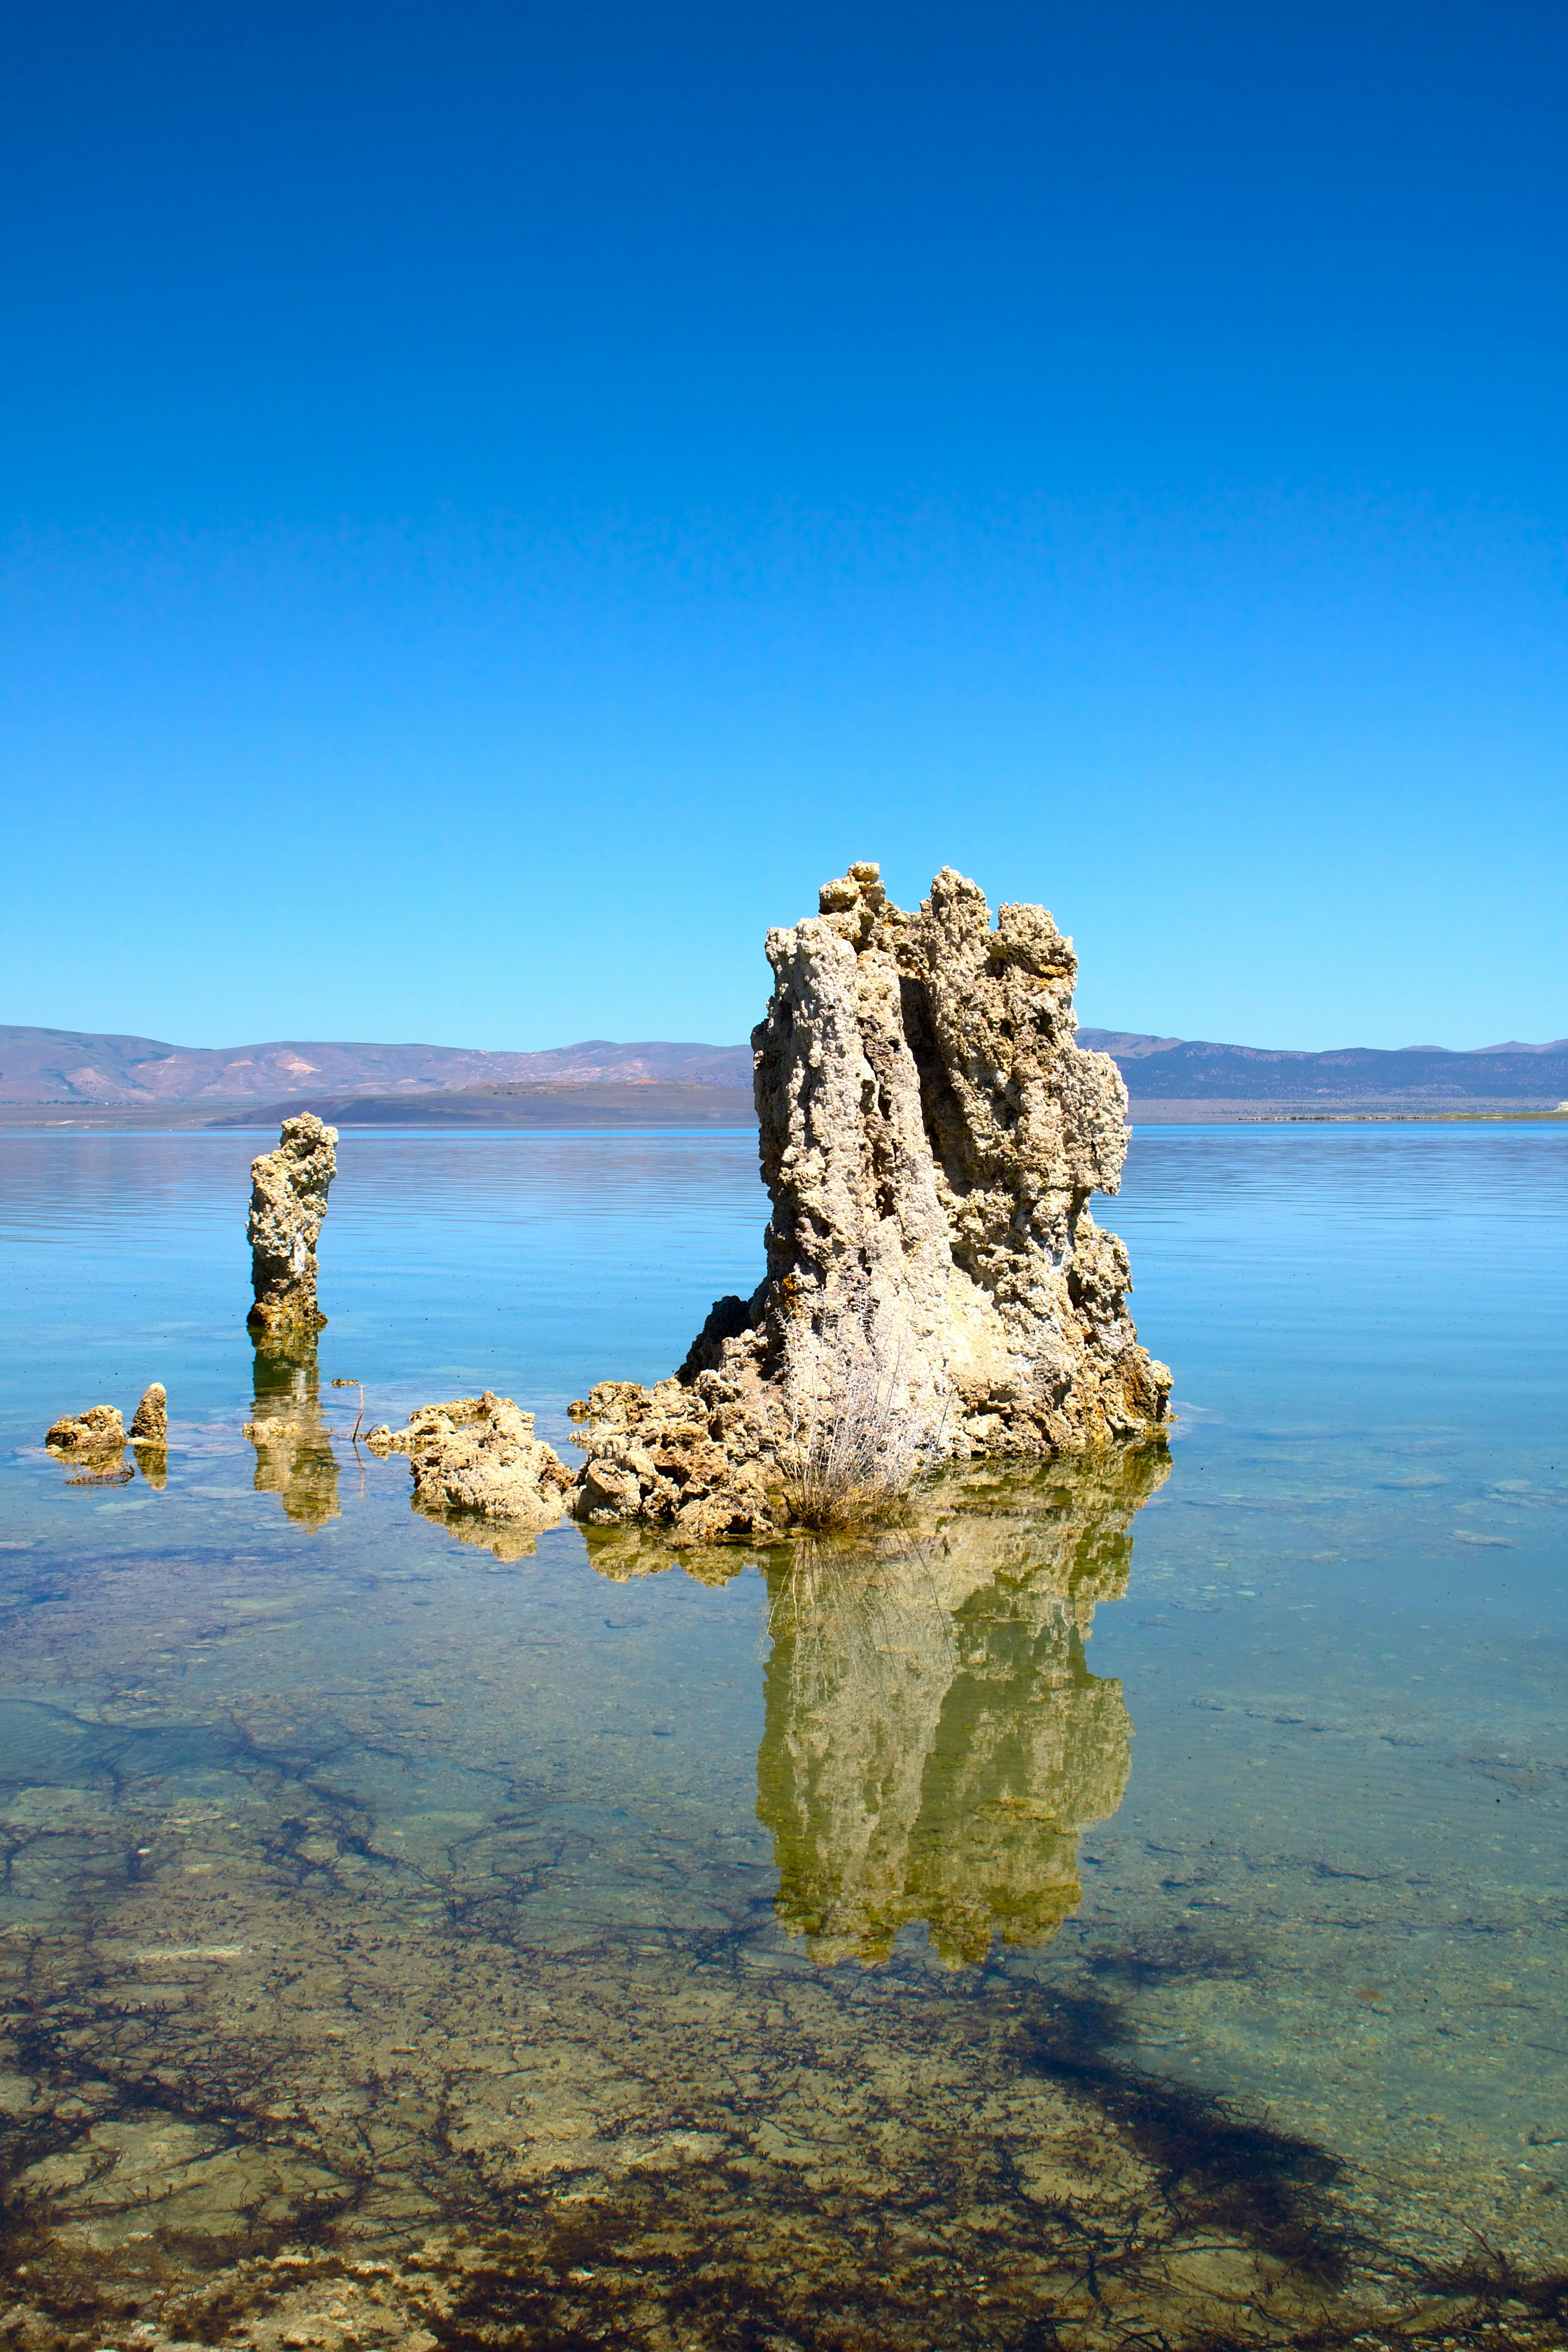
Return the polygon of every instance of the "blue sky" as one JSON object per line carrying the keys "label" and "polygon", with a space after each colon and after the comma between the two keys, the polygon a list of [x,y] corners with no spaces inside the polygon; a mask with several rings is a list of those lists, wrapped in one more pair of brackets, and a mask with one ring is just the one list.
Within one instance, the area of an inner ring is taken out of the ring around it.
{"label": "blue sky", "polygon": [[1555,5],[608,5],[72,6],[13,16],[5,63],[0,734],[9,866],[0,1018],[216,1042],[312,1034],[538,1047],[588,1035],[739,1038],[761,1009],[763,929],[812,910],[820,880],[871,856],[907,903],[949,862],[1002,898],[1043,899],[1079,945],[1086,1022],[1283,1045],[1475,1044],[1568,1032],[1564,789],[1564,16]]}

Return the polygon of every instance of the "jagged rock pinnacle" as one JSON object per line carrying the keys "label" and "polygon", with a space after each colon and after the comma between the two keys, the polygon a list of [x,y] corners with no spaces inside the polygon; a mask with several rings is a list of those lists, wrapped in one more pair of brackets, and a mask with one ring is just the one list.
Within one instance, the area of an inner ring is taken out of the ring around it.
{"label": "jagged rock pinnacle", "polygon": [[254,1303],[247,1320],[253,1328],[276,1332],[317,1330],[327,1322],[317,1305],[317,1244],[327,1208],[328,1190],[336,1172],[335,1150],[338,1133],[310,1113],[283,1120],[279,1150],[254,1160],[247,1236],[251,1246]]}
{"label": "jagged rock pinnacle", "polygon": [[1141,1347],[1125,1301],[1131,1279],[1125,1249],[1089,1214],[1090,1194],[1118,1189],[1127,1143],[1125,1087],[1113,1061],[1076,1045],[1073,946],[1041,907],[1003,905],[994,929],[983,892],[946,867],[916,914],[889,903],[877,865],[862,861],[821,889],[818,915],[766,936],[775,990],[752,1040],[763,1176],[772,1200],[764,1279],[751,1299],[719,1300],[677,1377],[650,1391],[610,1381],[595,1389],[574,1511],[595,1525],[646,1517],[669,1524],[679,1542],[765,1530],[780,1454],[805,1417],[833,1409],[835,1386],[858,1351],[900,1415],[935,1432],[949,1456],[1041,1454],[1151,1435],[1165,1417],[1172,1376]]}

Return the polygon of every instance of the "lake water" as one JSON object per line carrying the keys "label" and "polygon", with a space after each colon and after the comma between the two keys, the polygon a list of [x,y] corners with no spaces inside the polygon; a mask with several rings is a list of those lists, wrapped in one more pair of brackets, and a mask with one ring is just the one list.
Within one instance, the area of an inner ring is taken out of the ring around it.
{"label": "lake water", "polygon": [[[716,1296],[756,1281],[763,1211],[752,1135],[348,1135],[321,1249],[325,1328],[314,1360],[258,1357],[246,1332],[248,1134],[8,1136],[3,1142],[0,1957],[7,1978],[0,2084],[17,2345],[473,2345],[782,2347],[1562,2342],[1568,2222],[1563,1557],[1568,1528],[1568,1133],[1534,1125],[1144,1129],[1109,1221],[1131,1245],[1141,1336],[1176,1370],[1170,1450],[948,1480],[880,1544],[668,1552],[564,1526],[520,1553],[412,1513],[406,1465],[354,1448],[353,1423],[490,1386],[524,1402],[571,1461],[567,1401],[597,1379],[666,1374]],[[81,1484],[38,1441],[58,1412],[134,1401],[152,1379],[168,1386],[173,1443],[156,1476]]]}

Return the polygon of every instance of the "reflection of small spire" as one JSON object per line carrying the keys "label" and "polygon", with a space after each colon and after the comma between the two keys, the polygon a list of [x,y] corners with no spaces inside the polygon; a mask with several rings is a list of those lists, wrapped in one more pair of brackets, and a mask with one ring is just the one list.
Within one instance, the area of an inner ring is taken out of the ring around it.
{"label": "reflection of small spire", "polygon": [[337,1490],[339,1471],[321,1402],[317,1335],[312,1331],[286,1334],[254,1332],[254,1417],[244,1428],[256,1448],[255,1491],[278,1495],[289,1517],[309,1527],[318,1527],[340,1514]]}
{"label": "reflection of small spire", "polygon": [[781,1881],[775,1907],[820,1960],[884,1958],[902,1926],[925,1920],[940,1956],[952,1967],[983,1960],[994,1937],[1025,1947],[1047,1942],[1079,1904],[1079,1832],[1118,1809],[1129,1773],[1131,1728],[1119,1683],[1090,1675],[1082,1650],[1096,1603],[1126,1591],[1132,1516],[1169,1473],[1163,1446],[1013,1470],[998,1465],[942,1479],[925,1496],[918,1528],[874,1545],[799,1545],[773,1573],[765,1728],[759,1758],[759,1817],[773,1832]]}

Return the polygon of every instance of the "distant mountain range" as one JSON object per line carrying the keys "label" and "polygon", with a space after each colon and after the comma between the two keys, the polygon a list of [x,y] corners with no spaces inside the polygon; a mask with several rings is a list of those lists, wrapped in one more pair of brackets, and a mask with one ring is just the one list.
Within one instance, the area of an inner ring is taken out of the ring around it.
{"label": "distant mountain range", "polygon": [[456,1090],[477,1085],[515,1084],[672,1083],[747,1087],[752,1084],[751,1048],[657,1042],[625,1045],[598,1040],[543,1052],[498,1053],[427,1045],[287,1041],[218,1048],[187,1048],[137,1035],[0,1025],[0,1102],[140,1106],[202,1102],[226,1106],[321,1091],[347,1095]]}
{"label": "distant mountain range", "polygon": [[1330,1110],[1351,1106],[1458,1108],[1505,1104],[1554,1108],[1568,1096],[1568,1038],[1537,1045],[1514,1041],[1463,1053],[1429,1045],[1394,1049],[1346,1048],[1318,1052],[1289,1051],[1082,1029],[1079,1043],[1111,1054],[1121,1069],[1132,1102],[1269,1103]]}
{"label": "distant mountain range", "polygon": [[[196,1050],[134,1035],[0,1025],[0,1104],[155,1110],[161,1106],[210,1106],[215,1112],[263,1105],[359,1103],[359,1117],[397,1118],[405,1101],[421,1124],[444,1114],[434,1097],[543,1088],[557,1104],[571,1087],[745,1089],[752,1086],[751,1049],[691,1043],[591,1041],[540,1053],[500,1053],[428,1045],[292,1041]],[[1118,1060],[1134,1104],[1277,1105],[1331,1110],[1346,1108],[1555,1107],[1568,1097],[1568,1038],[1537,1045],[1515,1041],[1464,1053],[1431,1046],[1286,1051],[1085,1027],[1079,1042]]]}

